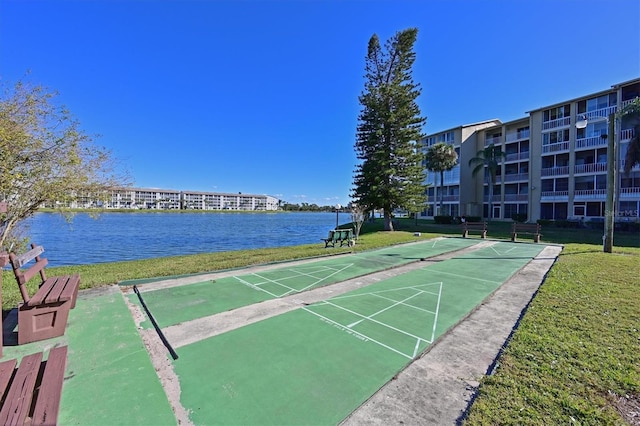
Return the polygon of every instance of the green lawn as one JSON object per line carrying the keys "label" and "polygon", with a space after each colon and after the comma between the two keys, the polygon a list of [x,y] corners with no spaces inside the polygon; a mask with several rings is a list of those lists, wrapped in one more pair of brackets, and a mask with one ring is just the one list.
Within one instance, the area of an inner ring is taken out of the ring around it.
{"label": "green lawn", "polygon": [[581,244],[567,244],[527,312],[500,360],[496,373],[482,381],[479,395],[471,409],[467,424],[533,424],[538,425],[561,424],[625,424],[613,405],[619,396],[640,396],[640,249],[618,249],[612,254],[602,253],[601,247]]}
{"label": "green lawn", "polygon": [[[615,233],[613,254],[602,253],[602,230],[553,228],[547,226],[542,229],[542,242],[565,244],[565,248],[536,296],[500,360],[496,373],[482,381],[479,394],[469,412],[467,424],[626,424],[614,407],[618,397],[639,398],[640,392],[640,236],[637,232]],[[203,272],[300,258],[329,255],[343,252],[365,250],[442,235],[460,235],[460,227],[456,225],[438,225],[425,221],[416,222],[412,219],[398,219],[397,233],[382,232],[381,220],[365,224],[361,237],[354,248],[325,248],[322,243],[283,248],[238,251],[146,260],[48,269],[50,275],[78,272],[82,275],[82,288],[98,287],[126,280]],[[12,273],[5,271],[3,275],[3,310],[14,308],[20,298]],[[488,238],[510,239],[510,223],[490,222]],[[414,232],[422,232],[420,237],[414,236]]]}

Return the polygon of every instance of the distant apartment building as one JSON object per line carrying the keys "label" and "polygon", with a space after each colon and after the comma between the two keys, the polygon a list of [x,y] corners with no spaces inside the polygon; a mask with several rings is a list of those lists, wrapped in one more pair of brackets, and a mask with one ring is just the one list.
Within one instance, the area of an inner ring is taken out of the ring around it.
{"label": "distant apartment building", "polygon": [[[640,167],[635,166],[628,175],[623,173],[624,159],[630,141],[635,134],[630,120],[616,120],[615,130],[616,152],[608,153],[608,117],[640,95],[640,79],[635,79],[598,92],[529,111],[527,117],[504,123],[497,119],[466,125],[428,135],[421,141],[424,151],[437,142],[450,143],[459,155],[459,164],[444,176],[443,205],[439,214],[457,216],[477,216],[508,220],[516,213],[526,214],[529,222],[540,219],[598,221],[604,219],[607,188],[607,157],[615,154],[619,171],[617,175],[615,209],[618,220],[640,220]],[[493,193],[493,199],[490,206],[487,172],[472,176],[469,159],[491,144],[499,146],[506,155],[499,167]],[[428,172],[426,182],[429,201],[421,216],[434,216],[440,199],[439,173]],[[575,123],[586,118],[586,128],[578,129]]]}
{"label": "distant apartment building", "polygon": [[228,210],[251,211],[274,211],[279,209],[279,199],[268,195],[245,194],[239,193],[222,193],[191,191],[182,191],[152,188],[117,188],[101,197],[89,196],[82,196],[68,206],[72,208],[138,209],[189,210]]}

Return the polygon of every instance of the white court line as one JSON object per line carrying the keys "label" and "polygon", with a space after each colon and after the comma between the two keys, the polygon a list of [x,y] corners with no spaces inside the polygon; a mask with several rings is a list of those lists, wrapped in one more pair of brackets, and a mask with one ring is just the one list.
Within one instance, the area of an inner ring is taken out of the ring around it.
{"label": "white court line", "polygon": [[491,247],[491,248],[498,256],[502,256],[517,248],[519,246],[514,246],[507,250],[502,253],[498,252],[493,245],[489,247]]}
{"label": "white court line", "polygon": [[[402,305],[431,314],[435,314],[435,312],[413,305],[405,303],[401,303]],[[386,300],[393,302],[397,301],[394,299],[382,296],[375,293],[370,293],[367,295],[370,295]],[[438,294],[422,291],[422,293],[424,293],[436,296]]]}
{"label": "white court line", "polygon": [[[412,359],[412,357],[400,351],[374,339],[364,334],[354,330],[349,329],[349,331],[360,336],[381,346],[392,351],[409,359]],[[345,328],[347,327],[335,321],[317,313],[310,310],[306,307],[303,307],[304,310],[323,319],[325,321],[332,324]]]}
{"label": "white court line", "polygon": [[387,259],[384,259],[384,255],[377,255],[373,256],[369,255],[355,254],[351,256],[353,256],[358,258],[359,259],[368,260],[386,265],[395,265],[400,263],[390,260],[392,261],[384,261]]}
{"label": "white court line", "polygon": [[[283,295],[285,295],[289,293],[293,290],[292,288],[279,282],[260,275],[256,273],[252,274],[250,275],[252,275],[260,278],[266,281],[264,283],[263,281],[260,285],[269,283],[278,285],[279,286],[286,288],[284,289],[289,289],[289,292],[284,293]],[[281,297],[282,295],[280,296],[275,296],[277,297]]]}
{"label": "white court line", "polygon": [[415,294],[393,304],[388,306],[385,308],[366,317],[364,318],[370,320],[375,316],[384,312],[392,308],[405,303],[407,301],[414,298],[423,293],[424,292],[420,291]]}
{"label": "white court line", "polygon": [[433,325],[431,341],[434,341],[435,337],[436,328],[438,317],[440,303],[441,299],[442,289],[442,285],[443,283],[441,281],[440,286],[440,290],[438,296],[434,321]]}
{"label": "white court line", "polygon": [[[367,319],[377,324],[388,328],[410,337],[427,341],[427,340],[419,336],[413,335],[413,334],[397,328],[390,325],[377,320],[373,318],[369,318],[359,313],[332,303],[326,300],[324,303],[332,306],[355,315],[364,319]],[[427,342],[430,343],[432,342]]]}
{"label": "white court line", "polygon": [[[337,270],[334,268],[330,268],[326,267],[321,269],[317,269],[311,273],[306,273],[301,271],[297,271],[293,269],[289,269],[288,271],[298,274],[298,275],[293,276],[284,278],[285,279],[291,279],[298,278],[302,276],[306,276],[315,279],[323,280],[327,278],[326,277],[322,278],[314,275],[312,274],[323,273],[324,273],[328,271],[335,271],[334,274],[341,271],[345,269]],[[348,267],[353,265],[354,264],[350,264]],[[329,276],[333,275],[333,274],[329,275]]]}
{"label": "white court line", "polygon": [[298,290],[294,289],[292,289],[288,292],[283,294],[282,296],[284,296],[293,292],[301,292],[318,285],[318,284],[339,273],[354,265],[353,263],[352,263],[339,270],[336,270],[331,274],[311,284],[310,285]]}
{"label": "white court line", "polygon": [[480,281],[492,284],[500,284],[503,282],[501,281],[492,281],[474,277],[447,272],[431,269],[431,271],[438,273],[444,274],[466,279]]}
{"label": "white court line", "polygon": [[239,277],[237,276],[232,277],[236,279],[239,281],[243,284],[253,289],[258,291],[262,291],[276,298],[280,296],[278,296],[268,291],[254,285],[248,282],[243,280]]}
{"label": "white court line", "polygon": [[431,293],[418,287],[430,286],[441,285],[442,281],[437,282],[422,284],[415,286],[400,287],[391,289],[376,291],[378,292],[373,292],[354,294],[349,294],[342,296],[337,296],[328,300],[336,300],[363,296],[373,294],[380,294],[389,292],[393,292],[399,290],[404,290],[411,289],[416,291],[420,291],[431,294],[435,295],[437,293]]}

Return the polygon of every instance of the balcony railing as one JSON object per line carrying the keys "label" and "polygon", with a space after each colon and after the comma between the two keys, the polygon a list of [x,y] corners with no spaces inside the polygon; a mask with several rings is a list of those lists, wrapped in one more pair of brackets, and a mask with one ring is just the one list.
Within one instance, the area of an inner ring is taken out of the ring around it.
{"label": "balcony railing", "polygon": [[545,168],[541,169],[541,176],[551,176],[568,175],[569,173],[569,167],[567,166],[563,166],[559,167]]}
{"label": "balcony railing", "polygon": [[570,142],[566,141],[565,142],[561,142],[544,145],[543,144],[542,151],[544,153],[548,153],[561,151],[568,150],[569,148],[569,143]]}
{"label": "balcony railing", "polygon": [[546,199],[567,199],[568,197],[568,191],[542,191],[541,194],[541,198]]}
{"label": "balcony railing", "polygon": [[584,115],[586,116],[587,120],[592,121],[599,119],[604,119],[608,118],[611,113],[615,113],[617,109],[617,106],[611,106],[587,112],[582,113],[578,113],[579,116]]}
{"label": "balcony railing", "polygon": [[496,136],[494,137],[489,137],[485,139],[485,147],[486,147],[492,144],[496,145],[500,145],[502,140],[502,137],[500,136]]}
{"label": "balcony railing", "polygon": [[[494,192],[492,202],[495,203],[496,203],[500,202],[501,196],[501,194],[495,194]],[[489,200],[489,195],[487,194],[486,193],[483,197],[483,201],[486,202],[490,201]]]}
{"label": "balcony railing", "polygon": [[575,165],[574,169],[575,174],[583,173],[587,173],[606,172],[607,168],[607,163],[592,163],[588,164]]}
{"label": "balcony railing", "polygon": [[568,126],[570,125],[570,117],[562,117],[564,118],[554,119],[556,120],[547,121],[542,123],[542,129],[544,130],[561,127]]}
{"label": "balcony railing", "polygon": [[505,159],[505,161],[512,161],[525,160],[529,158],[529,153],[530,152],[526,151],[524,152],[516,153],[506,154]]}
{"label": "balcony railing", "polygon": [[635,198],[640,197],[640,187],[628,187],[626,188],[620,188],[619,191],[620,198]]}
{"label": "balcony railing", "polygon": [[574,199],[604,199],[606,195],[606,189],[593,189],[589,190],[574,190]]}
{"label": "balcony railing", "polygon": [[505,194],[504,196],[504,200],[505,202],[522,201],[528,201],[528,194]]}
{"label": "balcony railing", "polygon": [[597,147],[602,146],[607,146],[607,139],[600,136],[592,136],[594,137],[582,138],[576,140],[576,149],[587,148]]}
{"label": "balcony railing", "polygon": [[634,136],[634,129],[625,129],[620,132],[620,141],[624,141],[632,139]]}
{"label": "balcony railing", "polygon": [[[459,201],[459,195],[444,195],[443,197],[443,201],[448,202],[455,202]],[[439,201],[439,198],[438,199]]]}
{"label": "balcony railing", "polygon": [[[626,161],[625,159],[621,159],[620,164],[620,170],[623,170],[626,163]],[[637,164],[633,166],[631,170],[634,171],[640,171],[640,164]]]}
{"label": "balcony railing", "polygon": [[508,132],[505,137],[506,142],[512,142],[524,139],[528,139],[530,136],[530,131],[531,130],[528,129],[517,132]]}
{"label": "balcony railing", "polygon": [[524,181],[528,180],[528,173],[516,173],[514,174],[505,174],[503,180],[505,182]]}

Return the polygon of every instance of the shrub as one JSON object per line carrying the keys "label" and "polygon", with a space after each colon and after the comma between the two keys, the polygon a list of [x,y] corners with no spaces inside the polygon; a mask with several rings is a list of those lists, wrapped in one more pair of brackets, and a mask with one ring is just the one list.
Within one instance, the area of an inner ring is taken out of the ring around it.
{"label": "shrub", "polygon": [[434,216],[434,222],[437,224],[452,224],[453,222],[453,218],[452,216],[442,215],[440,216]]}
{"label": "shrub", "polygon": [[523,223],[526,222],[528,217],[526,213],[513,213],[511,216],[512,220],[519,223]]}

